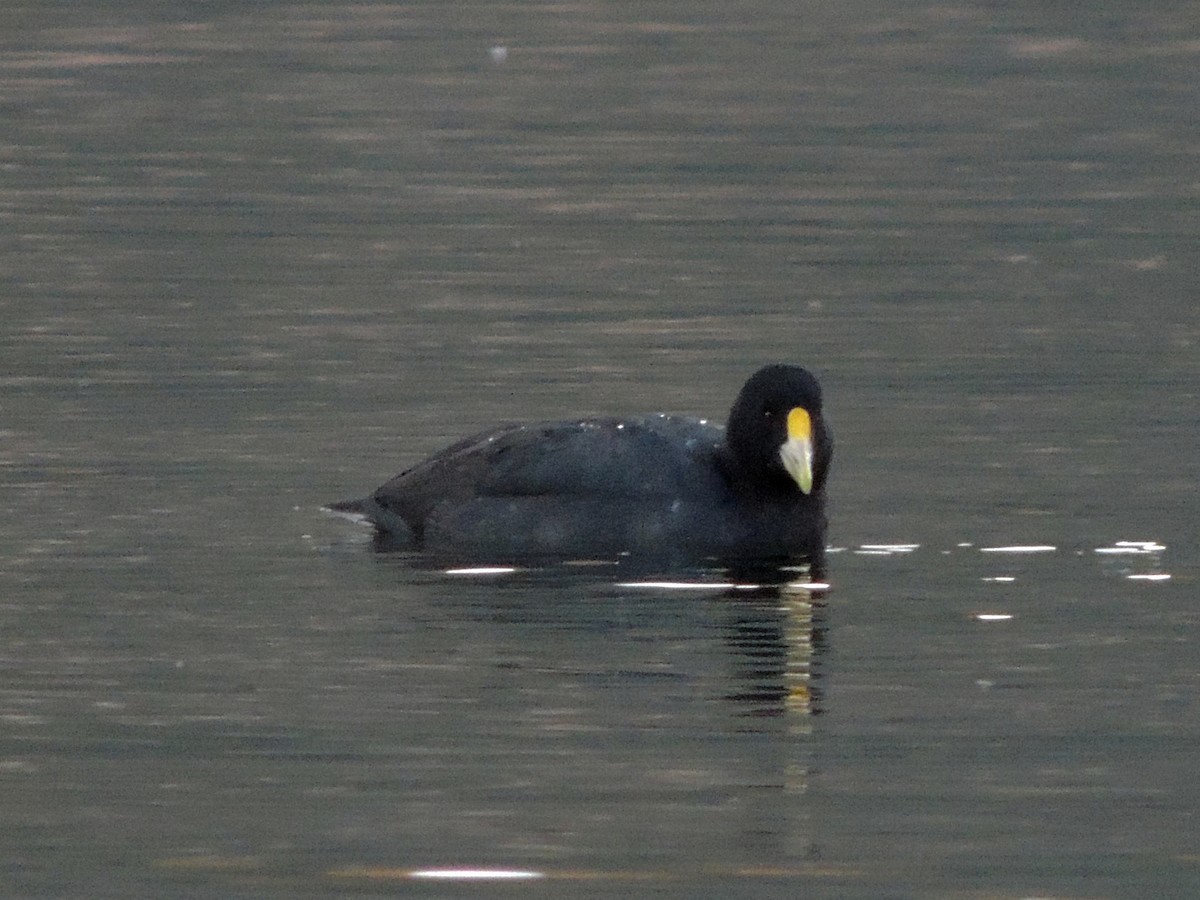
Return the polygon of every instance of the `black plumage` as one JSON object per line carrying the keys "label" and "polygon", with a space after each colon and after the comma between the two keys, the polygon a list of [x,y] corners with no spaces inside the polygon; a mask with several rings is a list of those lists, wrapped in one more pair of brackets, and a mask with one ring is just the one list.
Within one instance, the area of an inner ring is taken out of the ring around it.
{"label": "black plumage", "polygon": [[673,559],[718,560],[818,557],[824,549],[826,480],[833,442],[825,421],[819,383],[805,368],[775,364],[759,370],[746,382],[734,403],[725,429],[700,418],[659,415],[506,426],[467,437],[388,481],[366,498],[331,504],[330,509],[368,519],[388,545],[483,562],[553,557],[609,557],[625,553]]}

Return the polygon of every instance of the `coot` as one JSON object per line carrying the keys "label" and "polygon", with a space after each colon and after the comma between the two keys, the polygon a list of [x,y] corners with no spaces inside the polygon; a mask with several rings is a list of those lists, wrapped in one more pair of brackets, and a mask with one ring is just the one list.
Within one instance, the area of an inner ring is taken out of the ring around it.
{"label": "coot", "polygon": [[504,426],[465,438],[390,480],[367,497],[330,504],[329,509],[369,521],[387,547],[423,550],[435,555],[485,562],[554,557],[613,557],[630,554],[659,558],[730,561],[774,558],[820,558],[825,538],[824,490],[832,453],[832,439],[823,415],[819,381],[803,367],[775,364],[754,373],[738,393],[724,429],[703,419],[657,414],[628,418],[600,417],[564,422]]}

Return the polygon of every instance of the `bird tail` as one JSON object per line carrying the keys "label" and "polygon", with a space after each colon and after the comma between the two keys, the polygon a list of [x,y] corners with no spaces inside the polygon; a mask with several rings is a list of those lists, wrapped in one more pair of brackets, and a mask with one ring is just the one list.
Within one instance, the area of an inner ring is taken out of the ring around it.
{"label": "bird tail", "polygon": [[338,501],[324,505],[322,509],[333,513],[342,515],[357,520],[369,519],[368,498],[359,498],[357,499]]}
{"label": "bird tail", "polygon": [[339,501],[325,505],[322,509],[332,514],[346,518],[356,523],[375,526],[376,549],[388,551],[414,549],[419,545],[420,541],[406,522],[394,512],[382,506],[373,495],[364,498]]}

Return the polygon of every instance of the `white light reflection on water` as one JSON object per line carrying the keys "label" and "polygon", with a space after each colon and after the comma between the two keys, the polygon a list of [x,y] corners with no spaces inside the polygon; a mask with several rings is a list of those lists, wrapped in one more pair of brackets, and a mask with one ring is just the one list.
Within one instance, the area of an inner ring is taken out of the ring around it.
{"label": "white light reflection on water", "polygon": [[980,548],[980,552],[989,553],[1011,553],[1015,554],[1056,552],[1058,547],[1051,545],[1013,545],[1007,546],[984,547]]}
{"label": "white light reflection on water", "polygon": [[831,585],[829,582],[791,582],[786,586],[789,588],[814,592],[826,591],[830,589]]}
{"label": "white light reflection on water", "polygon": [[[1094,553],[1104,559],[1107,568],[1129,580],[1148,582],[1162,582],[1171,580],[1170,574],[1161,571],[1160,563],[1163,552],[1167,549],[1165,545],[1153,540],[1119,540],[1108,546],[1094,548]],[[1143,571],[1132,571],[1135,566]]]}
{"label": "white light reflection on water", "polygon": [[1094,552],[1098,554],[1113,555],[1158,555],[1167,548],[1165,546],[1154,541],[1117,541],[1112,546],[1095,548]]}
{"label": "white light reflection on water", "polygon": [[[1166,545],[1154,540],[1117,540],[1110,545],[1092,548],[1092,554],[1109,561],[1105,568],[1113,575],[1140,582],[1165,582],[1171,580],[1171,575],[1161,570],[1160,562],[1162,555],[1167,549]],[[1060,552],[1059,546],[1048,544],[1024,544],[977,546],[974,542],[962,541],[955,544],[953,549],[934,550],[942,556],[954,554],[954,550],[964,550],[992,555],[1046,555]],[[917,553],[923,546],[918,543],[864,543],[849,551],[855,555],[889,557]],[[1011,584],[1017,581],[1017,576],[1004,574],[981,577],[982,582],[994,584]],[[1082,547],[1071,551],[1074,556],[1083,557],[1088,552]],[[849,548],[828,548],[827,553],[843,552]],[[1135,559],[1142,561],[1136,566],[1143,571],[1133,571]]]}
{"label": "white light reflection on water", "polygon": [[861,544],[853,553],[860,555],[877,555],[886,556],[911,553],[919,549],[921,545],[916,543],[898,543],[894,544]]}
{"label": "white light reflection on water", "polygon": [[438,869],[416,870],[408,873],[408,877],[415,879],[455,880],[524,880],[545,878],[545,874],[537,871],[521,870],[489,869],[454,869]]}
{"label": "white light reflection on water", "polygon": [[[1157,563],[1167,546],[1154,540],[1121,540],[1107,546],[1095,547],[1092,552],[1098,556],[1116,559],[1126,557],[1150,557],[1153,562],[1152,571],[1136,573],[1121,570],[1120,575],[1132,580],[1149,581],[1170,581],[1170,575],[1158,570]],[[763,585],[728,582],[675,581],[661,580],[620,582],[617,587],[665,590],[760,590]],[[848,551],[856,555],[889,557],[917,553],[923,545],[917,543],[864,543],[853,549],[845,547],[828,547],[827,553],[834,554]],[[978,552],[990,554],[1046,554],[1059,552],[1058,546],[1047,544],[1015,544],[977,547]],[[446,569],[443,574],[454,576],[495,576],[512,574],[522,570],[514,566],[475,566]],[[829,590],[830,584],[823,582],[793,582],[791,587],[817,591]],[[1008,575],[982,577],[983,582],[1003,584],[1016,582],[1016,577]],[[955,549],[975,549],[976,545],[970,542],[955,543]],[[571,561],[565,565],[592,565],[597,563]],[[944,549],[938,552],[944,555],[954,552]],[[1078,550],[1076,554],[1081,555],[1086,551]],[[792,571],[804,571],[798,568]]]}

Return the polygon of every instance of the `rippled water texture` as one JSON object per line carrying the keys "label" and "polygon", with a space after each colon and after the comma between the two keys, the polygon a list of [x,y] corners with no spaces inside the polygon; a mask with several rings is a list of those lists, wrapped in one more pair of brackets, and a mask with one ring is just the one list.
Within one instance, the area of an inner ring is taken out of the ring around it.
{"label": "rippled water texture", "polygon": [[[1154,2],[1081,10],[1045,4],[751,3],[89,4],[69,12],[20,0],[0,8],[0,794],[0,893],[14,897],[307,897],[463,890],[599,897],[1193,897],[1200,894],[1195,764],[1200,728],[1197,586],[1197,129],[1199,49],[1189,6]],[[453,573],[371,550],[365,532],[319,513],[321,503],[362,493],[456,438],[498,422],[661,410],[722,418],[744,377],[765,361],[800,362],[821,375],[837,446],[830,488],[832,550],[824,584],[792,571],[769,586],[710,569],[647,570],[609,561]]]}

